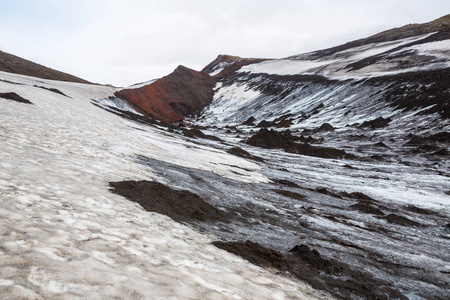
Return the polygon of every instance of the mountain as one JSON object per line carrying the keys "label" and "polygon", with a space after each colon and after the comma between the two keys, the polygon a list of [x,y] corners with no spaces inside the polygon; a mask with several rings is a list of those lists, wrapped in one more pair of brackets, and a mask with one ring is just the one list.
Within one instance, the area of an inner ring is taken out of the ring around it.
{"label": "mountain", "polygon": [[8,72],[41,78],[46,79],[82,83],[90,83],[85,80],[72,75],[55,70],[35,63],[2,51],[0,51],[0,71]]}
{"label": "mountain", "polygon": [[[450,125],[450,15],[428,23],[408,25],[335,47],[280,59],[259,59],[220,55],[202,70],[214,79],[213,96],[202,109],[199,105],[185,121],[190,127],[186,129],[169,127],[169,131],[200,143],[210,144],[229,153],[258,163],[272,184],[257,187],[235,183],[213,175],[144,159],[143,162],[172,178],[170,184],[206,197],[216,206],[227,212],[238,211],[240,215],[231,221],[213,223],[192,221],[200,230],[211,232],[227,242],[216,245],[260,265],[290,273],[320,289],[324,289],[341,299],[387,297],[396,299],[425,298],[445,299],[446,271],[443,263],[448,257],[433,248],[448,236],[448,220],[442,216],[448,214]],[[299,239],[309,245],[294,247]],[[417,254],[427,252],[427,258],[418,259]],[[138,193],[130,199],[137,199],[142,194]],[[211,141],[212,136],[220,142]],[[357,269],[366,271],[358,274]]]}
{"label": "mountain", "polygon": [[155,118],[165,122],[170,122],[181,121],[186,117],[194,114],[207,105],[212,100],[213,94],[213,88],[215,84],[215,80],[205,72],[198,72],[180,65],[173,73],[142,87],[122,89],[116,93],[116,96],[127,100]]}
{"label": "mountain", "polygon": [[168,76],[122,89],[42,79],[0,71],[1,127],[0,200],[0,295],[5,298],[108,298],[247,299],[448,299],[450,231],[450,176],[449,63],[448,15],[433,22],[401,27],[337,47],[280,59],[262,59],[220,55],[200,72],[180,66]]}

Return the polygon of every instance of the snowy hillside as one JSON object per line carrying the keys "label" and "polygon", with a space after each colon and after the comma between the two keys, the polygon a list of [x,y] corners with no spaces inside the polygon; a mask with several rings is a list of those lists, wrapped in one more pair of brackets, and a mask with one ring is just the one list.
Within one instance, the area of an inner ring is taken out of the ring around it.
{"label": "snowy hillside", "polygon": [[180,66],[168,76],[120,90],[111,87],[54,81],[0,72],[0,219],[0,296],[6,299],[112,299],[450,299],[450,68],[450,15],[429,23],[409,25],[328,49],[275,60],[220,55],[200,72]]}
{"label": "snowy hillside", "polygon": [[[106,98],[116,91],[108,87],[51,81],[0,72],[0,93],[14,92],[34,103],[28,105],[0,97],[0,147],[1,151],[0,172],[1,215],[0,238],[0,294],[2,299],[106,299],[114,298],[131,299],[166,299],[170,298],[201,299],[249,299],[323,298],[325,294],[316,292],[304,284],[276,276],[211,245],[211,237],[200,234],[164,216],[144,211],[140,206],[109,192],[108,182],[129,179],[144,179],[164,182],[168,179],[154,173],[151,167],[136,163],[136,156],[141,155],[217,174],[240,182],[266,182],[267,178],[258,171],[259,167],[255,164],[214,149],[184,141],[160,130],[125,120],[92,104],[91,99]],[[57,89],[67,96],[50,91],[41,87]]]}

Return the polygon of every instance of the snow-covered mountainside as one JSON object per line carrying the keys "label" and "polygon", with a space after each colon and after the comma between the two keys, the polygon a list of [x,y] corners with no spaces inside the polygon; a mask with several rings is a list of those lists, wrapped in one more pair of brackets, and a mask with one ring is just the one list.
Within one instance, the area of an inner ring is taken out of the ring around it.
{"label": "snow-covered mountainside", "polygon": [[[128,179],[156,180],[165,183],[168,179],[155,173],[151,166],[140,164],[136,158],[143,156],[194,169],[210,172],[237,182],[268,182],[267,178],[257,171],[261,168],[253,163],[207,146],[199,145],[153,127],[127,120],[93,105],[92,99],[103,99],[114,94],[115,88],[53,81],[0,72],[0,115],[2,121],[0,125],[0,220],[0,299],[171,299],[284,299],[291,298],[308,299],[325,298],[326,294],[315,291],[303,283],[279,277],[210,245],[212,238],[201,234],[162,215],[147,212],[138,205],[110,192],[107,182]],[[33,104],[21,103],[6,97],[7,93],[15,93]]]}
{"label": "snow-covered mountainside", "polygon": [[[57,299],[61,298],[190,299],[413,299],[449,299],[450,281],[450,108],[450,15],[431,22],[405,26],[329,49],[275,60],[220,56],[199,73],[182,67],[164,78],[119,90],[110,87],[53,81],[0,72],[0,196],[0,295],[5,298]],[[199,112],[197,116],[184,120],[184,125],[168,123]]]}
{"label": "snow-covered mountainside", "polygon": [[[244,199],[253,198],[253,203],[275,212],[259,225],[237,226],[240,234],[224,234],[228,228],[215,233],[229,240],[250,239],[270,248],[286,252],[295,244],[303,243],[313,247],[321,253],[369,273],[375,278],[386,280],[405,297],[413,299],[448,299],[450,258],[446,249],[449,245],[450,183],[449,145],[450,140],[450,15],[427,24],[407,26],[333,48],[281,59],[242,63],[239,59],[222,61],[221,56],[204,69],[217,79],[213,100],[198,117],[197,124],[234,147],[240,147],[239,155],[260,157],[265,161],[262,173],[277,182],[289,181],[295,185],[245,193]],[[344,299],[351,296],[370,297],[356,293],[350,295],[332,292],[331,283],[327,290]],[[241,197],[234,196],[228,205],[235,208]],[[391,294],[390,298],[402,298]]]}

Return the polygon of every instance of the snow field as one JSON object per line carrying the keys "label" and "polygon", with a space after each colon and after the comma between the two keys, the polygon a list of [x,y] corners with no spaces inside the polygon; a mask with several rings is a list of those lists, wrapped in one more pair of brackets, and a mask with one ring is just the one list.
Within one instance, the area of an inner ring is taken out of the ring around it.
{"label": "snow field", "polygon": [[[287,299],[331,298],[324,293],[315,291],[303,283],[279,277],[209,244],[213,237],[202,235],[164,216],[144,211],[140,206],[108,191],[108,182],[127,179],[156,179],[150,169],[134,162],[135,155],[144,155],[213,172],[237,180],[257,182],[268,180],[256,171],[246,171],[243,176],[232,172],[236,165],[246,169],[256,170],[256,165],[219,151],[181,141],[152,129],[126,121],[91,104],[90,99],[105,97],[113,94],[114,88],[43,80],[0,72],[0,92],[14,91],[35,104],[31,106],[0,98],[0,223],[0,297],[6,299]],[[71,98],[33,87],[34,84],[59,89]],[[9,83],[4,80],[19,82],[22,85]],[[138,134],[135,127],[145,130]]]}

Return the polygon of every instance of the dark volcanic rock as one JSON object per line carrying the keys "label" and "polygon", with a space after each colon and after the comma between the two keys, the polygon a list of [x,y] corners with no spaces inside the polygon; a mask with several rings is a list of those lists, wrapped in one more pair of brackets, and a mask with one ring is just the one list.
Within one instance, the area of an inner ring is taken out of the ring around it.
{"label": "dark volcanic rock", "polygon": [[374,278],[367,274],[360,271],[353,270],[347,265],[338,261],[322,257],[318,251],[305,245],[298,245],[293,248],[286,254],[264,247],[256,243],[250,241],[242,242],[224,242],[218,241],[212,243],[217,247],[239,256],[259,266],[271,269],[275,268],[283,272],[288,272],[300,279],[309,283],[315,288],[328,291],[335,296],[342,299],[351,299],[355,298],[368,299],[408,299],[399,292],[389,287],[388,283]]}
{"label": "dark volcanic rock", "polygon": [[290,255],[288,257],[292,259],[296,262],[295,264],[296,266],[301,265],[306,265],[311,268],[318,270],[323,271],[329,274],[339,274],[343,271],[343,267],[339,263],[333,262],[327,259],[324,259],[316,249],[311,249],[307,246],[302,244],[303,245],[298,245],[289,251]]}
{"label": "dark volcanic rock", "polygon": [[55,93],[68,97],[70,96],[68,96],[59,90],[55,88],[49,88],[42,86],[34,85],[34,87],[35,87],[47,90],[52,92]]}
{"label": "dark volcanic rock", "polygon": [[446,224],[444,227],[443,225],[445,232],[446,230],[449,234],[450,232],[450,223]]}
{"label": "dark volcanic rock", "polygon": [[193,129],[183,129],[182,131],[184,136],[185,135],[186,137],[195,138],[200,138],[212,140],[217,141],[222,141],[219,137],[211,135],[208,135],[202,132],[200,129],[196,128],[191,128]]}
{"label": "dark volcanic rock", "polygon": [[360,200],[375,201],[374,199],[367,195],[361,192],[354,192],[350,193],[346,192],[341,192],[340,195],[346,197]]}
{"label": "dark volcanic rock", "polygon": [[350,207],[355,209],[361,212],[369,214],[378,215],[384,215],[383,211],[382,211],[377,207],[376,207],[365,201],[361,201],[357,203],[350,206]]}
{"label": "dark volcanic rock", "polygon": [[256,243],[250,241],[240,242],[228,242],[216,241],[211,244],[217,247],[226,251],[242,257],[254,264],[262,267],[271,268],[275,268],[282,271],[289,271],[289,265],[283,255],[279,252],[262,246]]}
{"label": "dark volcanic rock", "polygon": [[260,128],[275,127],[280,128],[289,127],[294,123],[290,120],[282,119],[279,121],[276,120],[272,121],[268,121],[264,120],[257,124],[256,127]]}
{"label": "dark volcanic rock", "polygon": [[274,123],[273,122],[269,122],[265,120],[262,121],[256,125],[256,127],[261,128],[270,127],[274,126]]}
{"label": "dark volcanic rock", "polygon": [[197,195],[191,192],[182,190],[175,190],[158,182],[144,181],[122,181],[120,182],[110,182],[110,186],[114,189],[112,191],[132,201],[139,203],[145,210],[167,215],[174,220],[180,222],[210,221],[227,222],[227,214],[210,205]]}
{"label": "dark volcanic rock", "polygon": [[25,99],[19,95],[13,92],[8,92],[6,93],[0,93],[0,98],[2,98],[15,101],[22,103],[29,104],[33,104],[32,102],[26,99]]}
{"label": "dark volcanic rock", "polygon": [[419,227],[422,225],[419,223],[414,221],[407,218],[406,217],[394,214],[390,214],[385,217],[385,218],[389,223],[406,226],[410,226]]}
{"label": "dark volcanic rock", "polygon": [[330,124],[328,123],[323,123],[320,127],[315,130],[316,132],[333,131],[336,129]]}
{"label": "dark volcanic rock", "polygon": [[198,72],[182,66],[179,66],[174,72],[148,85],[134,89],[123,89],[116,93],[117,97],[125,99],[129,101],[151,115],[155,118],[165,122],[173,122],[182,120],[184,117],[195,114],[205,107],[212,99],[214,93],[215,79],[204,72]]}
{"label": "dark volcanic rock", "polygon": [[365,121],[359,126],[362,128],[366,128],[368,127],[372,129],[382,128],[387,126],[392,120],[389,118],[378,117],[378,118],[369,121]]}
{"label": "dark volcanic rock", "polygon": [[346,156],[346,152],[345,151],[333,148],[313,146],[306,143],[301,143],[301,144],[294,142],[298,139],[287,132],[278,132],[273,130],[269,130],[262,128],[259,132],[252,136],[247,140],[247,143],[254,146],[271,149],[282,149],[287,152],[310,156],[320,157],[325,158],[338,158]]}
{"label": "dark volcanic rock", "polygon": [[263,158],[256,156],[252,155],[246,151],[239,147],[234,147],[229,149],[228,148],[227,152],[233,155],[235,155],[241,157],[246,158],[260,162],[263,162],[264,160]]}
{"label": "dark volcanic rock", "polygon": [[273,191],[286,197],[287,197],[298,200],[304,200],[307,198],[304,195],[297,193],[289,191],[277,189],[272,189],[272,191]]}
{"label": "dark volcanic rock", "polygon": [[252,116],[250,117],[244,122],[243,121],[243,125],[252,126],[255,124],[253,123],[257,120]]}
{"label": "dark volcanic rock", "polygon": [[406,209],[412,212],[425,215],[429,215],[433,214],[433,212],[429,210],[418,207],[412,205],[408,205],[407,207],[406,205]]}
{"label": "dark volcanic rock", "polygon": [[277,179],[271,178],[270,180],[274,182],[275,183],[283,185],[288,187],[299,188],[299,186],[295,183],[287,180],[281,179]]}
{"label": "dark volcanic rock", "polygon": [[339,194],[331,191],[326,188],[322,187],[318,187],[317,186],[316,191],[322,194],[328,195],[331,196],[338,198],[342,198],[343,197]]}

